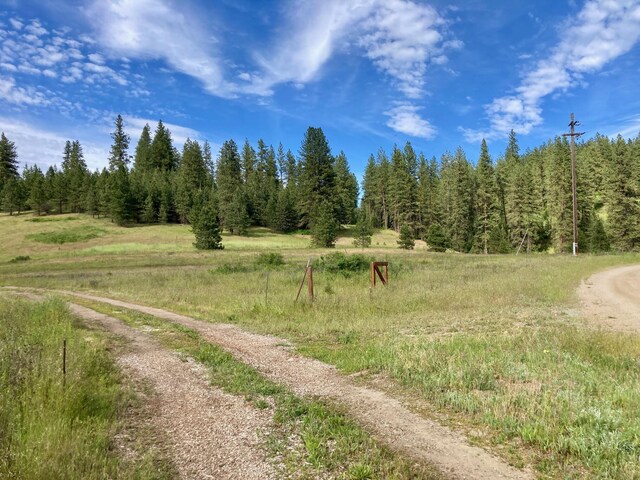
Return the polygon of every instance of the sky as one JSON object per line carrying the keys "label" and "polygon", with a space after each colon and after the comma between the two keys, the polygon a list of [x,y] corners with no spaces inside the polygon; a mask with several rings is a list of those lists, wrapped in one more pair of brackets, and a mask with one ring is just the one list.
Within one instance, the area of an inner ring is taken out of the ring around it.
{"label": "sky", "polygon": [[429,158],[462,147],[474,164],[484,137],[495,161],[504,151],[509,130],[515,130],[522,152],[567,131],[570,112],[574,112],[587,138],[599,133],[612,136],[636,137],[640,131],[640,0],[509,0],[279,0],[0,0],[0,129],[16,144],[20,162],[46,167],[60,163],[65,140],[80,140],[90,169],[106,166],[115,116],[122,114],[133,151],[146,122],[154,129],[160,118],[169,128],[178,149],[186,139],[209,141],[215,153],[224,141],[232,138],[241,146],[247,138],[254,146],[260,138],[277,148],[279,143],[297,155],[307,127],[322,127],[334,155],[344,150],[353,171],[360,177],[370,154],[409,142]]}

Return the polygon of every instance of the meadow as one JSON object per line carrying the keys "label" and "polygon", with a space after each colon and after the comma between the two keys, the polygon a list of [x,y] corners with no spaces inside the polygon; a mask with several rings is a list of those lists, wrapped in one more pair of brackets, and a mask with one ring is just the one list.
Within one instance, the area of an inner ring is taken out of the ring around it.
{"label": "meadow", "polygon": [[[2,215],[0,219],[0,284],[85,291],[164,308],[214,322],[234,323],[253,331],[273,334],[293,341],[299,352],[335,365],[345,373],[402,396],[414,409],[465,432],[474,443],[487,446],[516,465],[531,465],[542,478],[640,478],[640,397],[640,340],[638,335],[609,332],[581,318],[574,289],[592,273],[613,266],[639,262],[639,255],[572,256],[539,254],[491,256],[429,253],[421,243],[414,251],[399,251],[394,232],[385,231],[374,234],[372,249],[354,249],[347,229],[334,249],[310,249],[307,234],[277,235],[265,229],[253,229],[247,237],[223,235],[223,251],[201,252],[192,247],[193,237],[188,226],[168,225],[121,228],[106,220],[79,215],[44,217]],[[390,262],[390,286],[371,289],[367,264],[370,259]],[[314,263],[315,299],[294,301],[308,259]],[[363,268],[336,255],[363,255]]]}

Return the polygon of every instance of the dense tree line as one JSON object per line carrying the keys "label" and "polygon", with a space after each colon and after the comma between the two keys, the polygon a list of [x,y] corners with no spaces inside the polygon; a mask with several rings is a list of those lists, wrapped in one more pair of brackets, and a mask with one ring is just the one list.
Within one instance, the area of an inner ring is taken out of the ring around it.
{"label": "dense tree line", "polygon": [[[37,166],[27,167],[19,176],[16,147],[3,133],[0,143],[0,190],[3,209],[11,214],[30,207],[37,213],[85,212],[95,216],[107,216],[120,225],[139,223],[179,223],[192,224],[196,233],[211,229],[210,217],[216,217],[220,229],[225,229],[234,234],[245,234],[249,226],[265,226],[280,232],[311,230],[315,244],[319,246],[333,246],[340,225],[355,223],[359,191],[357,179],[351,171],[344,152],[333,156],[321,128],[308,128],[297,157],[280,145],[276,149],[259,139],[255,148],[246,140],[241,150],[233,140],[224,142],[215,161],[209,144],[187,139],[181,152],[174,147],[169,129],[160,120],[153,134],[148,124],[144,127],[133,154],[129,154],[130,138],[125,132],[122,116],[117,116],[107,168],[93,172],[88,171],[80,142],[66,141],[60,168],[53,166],[43,173]],[[213,232],[200,245],[215,243],[211,238],[220,238]]]}
{"label": "dense tree line", "polygon": [[[521,155],[515,133],[511,132],[506,150],[496,162],[491,159],[485,140],[481,144],[478,159],[473,166],[462,149],[442,155],[439,162],[416,154],[408,142],[402,150],[395,146],[390,156],[382,150],[370,157],[364,174],[362,207],[376,227],[393,228],[400,233],[407,226],[415,238],[424,238],[433,249],[451,249],[462,252],[497,253],[510,252],[520,248],[524,251],[570,251],[572,244],[572,204],[570,147],[566,139],[559,137]],[[640,250],[640,137],[627,141],[620,136],[613,140],[600,135],[596,137],[577,146],[578,196],[579,200],[578,219],[579,242],[581,251],[605,252],[611,247],[619,251]]]}
{"label": "dense tree line", "polygon": [[[462,149],[443,154],[439,160],[415,152],[410,143],[389,153],[381,149],[369,158],[363,179],[361,205],[358,209],[359,185],[343,152],[334,156],[321,128],[308,128],[297,155],[279,145],[277,149],[259,139],[255,147],[246,140],[241,148],[232,140],[225,141],[214,160],[210,145],[188,139],[180,152],[174,146],[169,129],[160,121],[153,132],[147,124],[130,156],[130,137],[125,133],[122,117],[117,116],[108,166],[101,171],[89,172],[79,141],[66,142],[60,168],[52,166],[45,173],[36,166],[26,167],[20,176],[15,145],[3,134],[0,139],[0,203],[9,214],[29,208],[38,213],[86,212],[95,216],[107,216],[119,224],[146,223],[189,223],[204,236],[198,241],[202,245],[218,244],[221,229],[243,236],[250,226],[264,226],[280,232],[310,230],[316,246],[332,246],[342,225],[356,223],[356,244],[367,247],[371,228],[392,228],[402,234],[401,246],[411,247],[413,239],[425,239],[433,250],[451,249],[462,252],[503,253],[521,248],[525,251],[570,251],[572,242],[572,211],[570,149],[566,139],[559,137],[522,154],[512,131],[506,149],[494,163],[485,141],[481,143],[478,159],[473,164]],[[640,250],[640,137],[629,141],[599,136],[578,145],[579,244],[582,251]]]}

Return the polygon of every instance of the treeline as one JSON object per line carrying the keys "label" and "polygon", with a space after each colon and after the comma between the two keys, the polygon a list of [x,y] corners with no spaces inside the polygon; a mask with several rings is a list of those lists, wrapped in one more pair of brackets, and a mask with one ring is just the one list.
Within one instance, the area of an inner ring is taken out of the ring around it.
{"label": "treeline", "polygon": [[[297,156],[280,145],[276,149],[259,139],[255,149],[247,140],[241,148],[232,140],[224,142],[214,161],[209,142],[186,141],[180,153],[173,145],[170,132],[160,120],[153,133],[146,124],[131,156],[129,152],[129,136],[125,133],[121,116],[115,122],[108,168],[89,173],[79,141],[66,142],[60,168],[53,166],[43,173],[37,166],[27,167],[19,175],[16,148],[3,134],[0,140],[0,199],[4,210],[10,213],[31,207],[36,213],[86,212],[95,216],[110,216],[117,224],[146,223],[191,223],[196,231],[199,221],[210,231],[215,226],[235,234],[245,234],[249,226],[265,226],[281,232],[310,229],[316,246],[332,246],[341,225],[357,223],[356,239],[367,236],[371,226],[396,229],[410,245],[412,239],[424,239],[432,249],[485,253],[507,253],[515,250],[568,252],[572,245],[572,204],[570,146],[561,136],[521,155],[515,134],[511,132],[507,148],[494,163],[484,140],[474,167],[461,148],[436,160],[415,152],[409,143],[388,153],[383,150],[370,157],[363,177],[361,205],[358,209],[359,186],[343,152],[334,157],[321,128],[308,128]],[[628,141],[599,136],[577,146],[579,243],[581,251],[640,250],[640,137]]]}
{"label": "treeline", "polygon": [[45,213],[84,212],[97,216],[109,216],[117,224],[146,223],[189,223],[197,226],[203,211],[218,218],[219,229],[226,229],[233,234],[245,234],[249,226],[265,226],[280,232],[289,232],[301,229],[311,231],[316,246],[333,246],[340,225],[355,222],[359,191],[357,179],[351,171],[344,152],[333,156],[321,128],[308,128],[297,158],[280,144],[277,149],[259,139],[256,149],[246,140],[241,151],[233,140],[224,142],[214,162],[209,144],[187,139],[181,152],[174,147],[170,132],[161,120],[152,134],[149,124],[144,127],[133,154],[129,154],[130,137],[125,133],[122,119],[119,115],[115,122],[108,168],[93,172],[88,171],[80,142],[68,140],[63,151],[61,167],[53,166],[43,173],[37,166],[26,167],[20,177],[15,145],[2,134],[0,145],[0,163],[0,189],[3,209],[10,213],[31,207],[37,214]]}
{"label": "treeline", "polygon": [[[570,146],[566,139],[558,137],[537,148],[520,155],[516,135],[512,132],[505,152],[494,162],[483,139],[475,168],[460,147],[454,154],[446,153],[438,160],[416,154],[409,143],[401,150],[395,146],[390,156],[382,150],[370,158],[364,175],[362,207],[377,227],[390,227],[399,232],[403,226],[409,226],[415,237],[425,239],[432,248],[442,250],[448,248],[462,252],[497,253],[511,252],[521,247],[523,251],[545,251],[566,252],[572,249],[573,229]],[[581,251],[603,252],[612,248],[618,251],[640,250],[640,137],[626,142],[620,135],[615,140],[599,135],[577,147],[578,242]]]}

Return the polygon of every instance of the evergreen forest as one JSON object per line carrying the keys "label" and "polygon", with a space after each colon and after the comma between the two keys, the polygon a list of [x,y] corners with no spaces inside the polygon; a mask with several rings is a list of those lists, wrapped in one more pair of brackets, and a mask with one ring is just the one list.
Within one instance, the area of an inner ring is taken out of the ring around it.
{"label": "evergreen forest", "polygon": [[[264,226],[283,233],[305,231],[312,234],[313,246],[331,248],[344,225],[356,224],[356,241],[365,248],[371,228],[391,228],[402,234],[403,244],[413,246],[412,239],[424,239],[431,250],[482,253],[507,253],[516,251],[569,252],[572,246],[572,202],[570,144],[562,136],[522,153],[512,130],[505,152],[491,153],[483,139],[476,157],[469,158],[461,148],[441,155],[439,159],[415,151],[410,143],[370,155],[360,186],[343,152],[334,155],[321,128],[309,127],[296,154],[280,145],[276,148],[259,139],[254,147],[247,141],[241,146],[228,139],[215,154],[209,144],[187,139],[181,151],[176,150],[169,130],[160,120],[154,131],[146,124],[134,148],[121,116],[116,117],[107,168],[92,173],[87,167],[80,141],[66,141],[60,164],[43,171],[37,166],[25,166],[20,174],[17,147],[3,132],[0,138],[0,205],[9,215],[31,209],[36,214],[83,213],[108,217],[120,225],[163,223],[192,224],[195,233],[206,232],[206,237],[195,242],[199,248],[220,248],[218,231],[225,230],[235,235],[246,235],[250,226]],[[640,251],[640,136],[629,140],[598,135],[577,145],[578,236],[581,252]]]}

